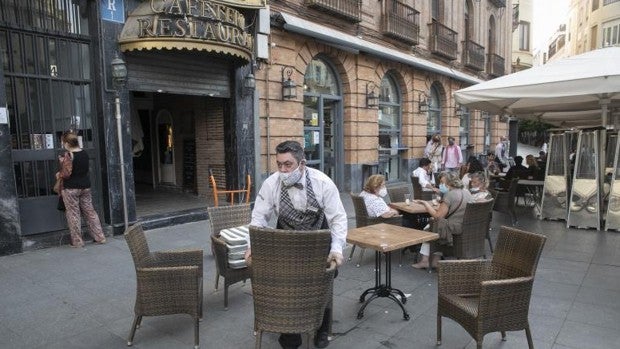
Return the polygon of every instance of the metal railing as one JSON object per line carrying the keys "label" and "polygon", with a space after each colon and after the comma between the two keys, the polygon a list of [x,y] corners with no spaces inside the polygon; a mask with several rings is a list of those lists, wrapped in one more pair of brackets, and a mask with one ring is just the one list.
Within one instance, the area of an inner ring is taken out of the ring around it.
{"label": "metal railing", "polygon": [[490,1],[495,7],[500,8],[506,7],[506,0],[490,0]]}
{"label": "metal railing", "polygon": [[480,71],[484,70],[485,56],[484,51],[484,47],[470,40],[462,41],[463,49],[463,55],[462,60],[464,65],[475,70]]}
{"label": "metal railing", "polygon": [[419,33],[420,29],[419,22],[419,16],[420,12],[400,1],[394,0],[388,0],[386,6],[386,11],[383,15],[383,35],[390,36],[402,40],[410,44],[415,45],[419,44]]}
{"label": "metal railing", "polygon": [[505,74],[505,59],[502,57],[496,54],[488,54],[488,62],[487,73],[490,75],[497,77],[501,76]]}
{"label": "metal railing", "polygon": [[361,22],[361,8],[362,0],[306,0],[305,3],[309,6],[335,15],[355,23]]}
{"label": "metal railing", "polygon": [[458,46],[457,41],[457,32],[434,20],[432,23],[428,24],[430,33],[429,38],[429,48],[432,53],[453,60],[457,59],[457,50]]}

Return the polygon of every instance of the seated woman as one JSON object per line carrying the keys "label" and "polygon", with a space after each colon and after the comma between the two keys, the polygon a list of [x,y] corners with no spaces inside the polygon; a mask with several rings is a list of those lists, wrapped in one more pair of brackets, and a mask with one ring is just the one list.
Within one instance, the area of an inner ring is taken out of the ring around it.
{"label": "seated woman", "polygon": [[491,153],[490,152],[487,156],[487,164],[488,162],[487,168],[486,168],[489,174],[489,175],[493,174],[495,175],[499,174],[500,171],[501,173],[501,169],[498,164],[495,160],[495,154]]}
{"label": "seated woman", "polygon": [[[465,210],[467,203],[474,201],[469,191],[463,189],[463,185],[461,181],[458,177],[458,173],[452,172],[441,176],[441,180],[440,189],[443,194],[443,199],[438,208],[434,208],[429,202],[423,201],[417,201],[425,206],[425,209],[434,220],[433,225],[433,231],[439,234],[439,238],[445,243],[452,244],[452,234],[461,234],[461,226]],[[422,257],[422,261],[412,265],[416,269],[426,268],[430,265],[433,265],[435,261],[429,259],[430,249],[430,243],[423,243],[420,250]]]}
{"label": "seated woman", "polygon": [[484,171],[484,169],[481,164],[479,160],[474,157],[470,157],[466,165],[466,173],[463,175],[461,180],[463,184],[464,188],[468,189],[470,185],[471,174]]}
{"label": "seated woman", "polygon": [[388,218],[400,215],[398,211],[389,207],[383,199],[387,194],[387,190],[385,186],[385,177],[382,175],[373,175],[368,178],[360,195],[364,200],[369,217],[379,217]]}
{"label": "seated woman", "polygon": [[527,179],[538,180],[543,180],[544,178],[544,169],[543,169],[538,166],[538,163],[532,154],[526,156],[526,164],[528,167]]}
{"label": "seated woman", "polygon": [[485,176],[483,172],[476,172],[470,174],[469,190],[473,198],[473,202],[480,202],[489,200],[493,198],[491,194],[487,189],[487,185]]}

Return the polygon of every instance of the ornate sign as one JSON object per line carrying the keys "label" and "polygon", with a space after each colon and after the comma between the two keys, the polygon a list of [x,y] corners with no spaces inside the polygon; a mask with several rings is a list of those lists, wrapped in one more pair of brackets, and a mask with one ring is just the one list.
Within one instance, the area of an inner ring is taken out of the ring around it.
{"label": "ornate sign", "polygon": [[235,6],[233,7],[255,8],[264,8],[266,4],[266,0],[218,0],[212,2],[217,2],[226,5]]}
{"label": "ornate sign", "polygon": [[128,17],[119,40],[122,50],[163,48],[170,49],[192,49],[228,53],[242,58],[249,62],[253,49],[254,41],[253,35],[246,32],[246,20],[244,15],[234,8],[221,4],[222,2],[231,3],[257,3],[261,1],[221,1],[217,2],[204,0],[150,0],[139,5]]}

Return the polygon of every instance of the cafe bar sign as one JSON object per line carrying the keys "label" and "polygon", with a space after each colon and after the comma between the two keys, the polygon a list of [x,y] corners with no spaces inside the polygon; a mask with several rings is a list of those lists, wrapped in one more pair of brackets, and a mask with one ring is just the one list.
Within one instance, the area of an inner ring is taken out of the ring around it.
{"label": "cafe bar sign", "polygon": [[250,60],[253,50],[254,38],[251,33],[246,32],[246,20],[244,15],[236,9],[225,4],[231,4],[240,7],[247,7],[258,8],[263,1],[218,1],[196,0],[149,0],[142,3],[129,15],[118,40],[122,51],[164,49],[195,50],[221,53],[236,56],[246,61]]}

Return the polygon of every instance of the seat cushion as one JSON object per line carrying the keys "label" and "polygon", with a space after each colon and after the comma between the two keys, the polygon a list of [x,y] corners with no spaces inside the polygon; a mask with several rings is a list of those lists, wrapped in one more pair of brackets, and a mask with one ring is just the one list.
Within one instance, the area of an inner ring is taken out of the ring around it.
{"label": "seat cushion", "polygon": [[443,307],[450,308],[449,312],[457,318],[463,319],[466,318],[475,319],[478,315],[478,311],[479,297],[470,295],[440,295],[440,301],[443,305]]}
{"label": "seat cushion", "polygon": [[220,232],[220,236],[225,243],[229,245],[242,245],[247,244],[247,238],[249,234],[249,230],[247,225],[236,227],[233,228],[223,229]]}

